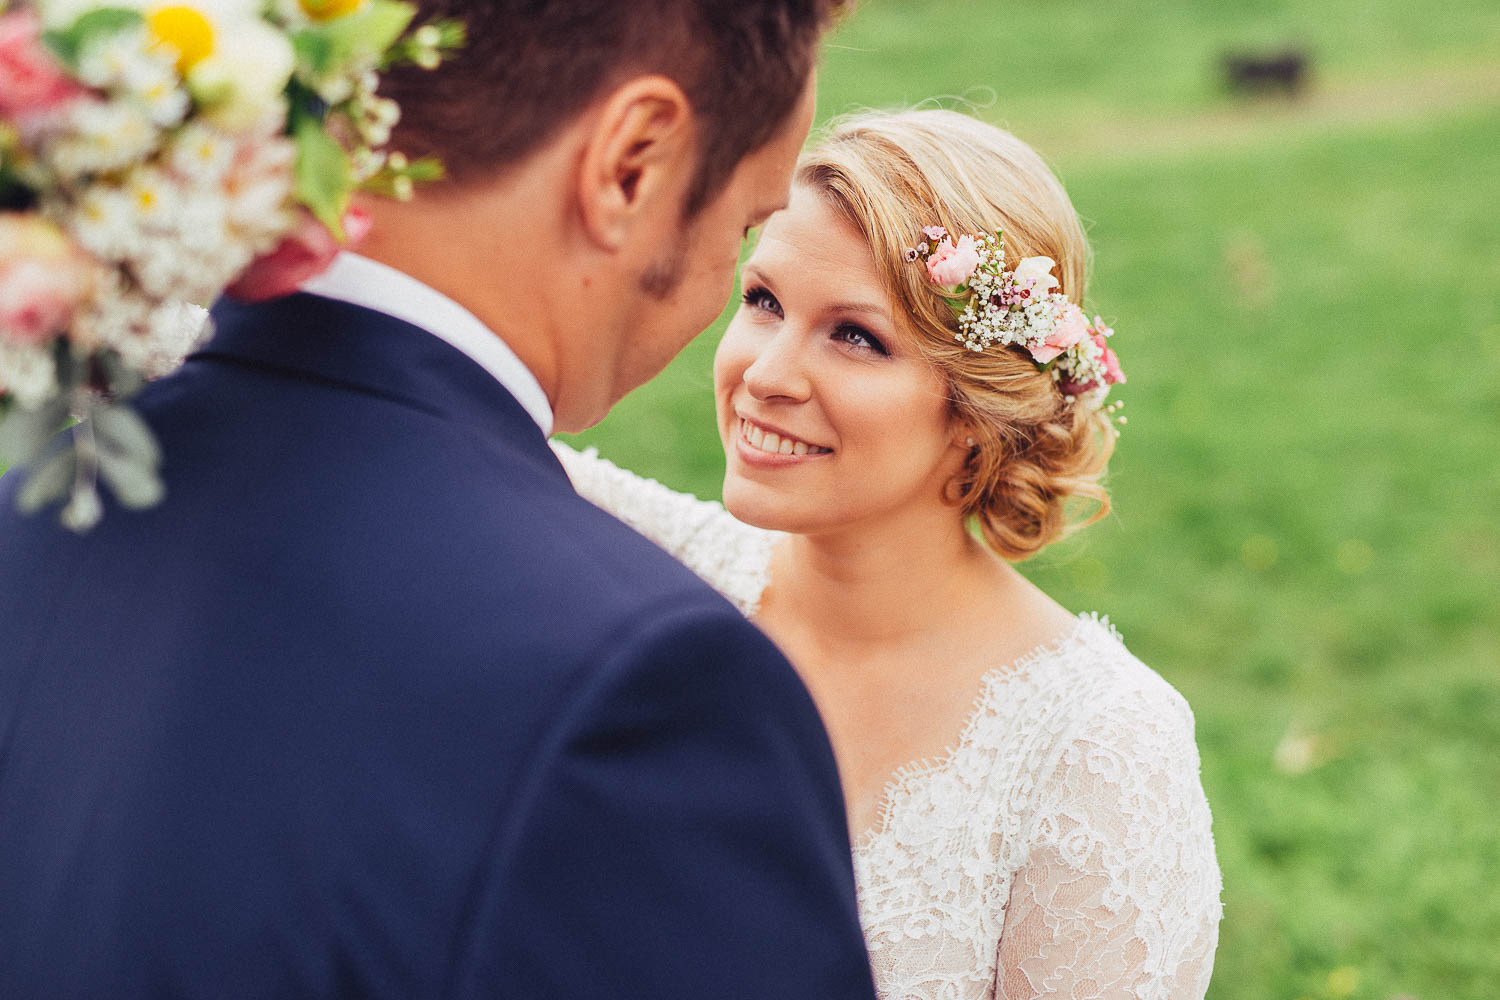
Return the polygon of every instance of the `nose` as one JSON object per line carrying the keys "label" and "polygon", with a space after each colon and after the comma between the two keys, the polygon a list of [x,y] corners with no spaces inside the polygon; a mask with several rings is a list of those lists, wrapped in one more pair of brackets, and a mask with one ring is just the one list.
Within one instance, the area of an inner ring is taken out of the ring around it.
{"label": "nose", "polygon": [[743,378],[747,389],[754,398],[763,401],[778,400],[796,402],[804,401],[810,396],[811,382],[806,366],[805,345],[790,324],[782,324],[781,329],[759,343],[753,360],[744,372]]}

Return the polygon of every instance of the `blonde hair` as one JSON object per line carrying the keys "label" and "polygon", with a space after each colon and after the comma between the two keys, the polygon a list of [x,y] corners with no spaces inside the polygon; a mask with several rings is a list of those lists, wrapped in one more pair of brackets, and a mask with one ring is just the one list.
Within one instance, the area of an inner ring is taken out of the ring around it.
{"label": "blonde hair", "polygon": [[[1028,256],[1052,257],[1062,293],[1081,306],[1089,251],[1078,216],[1062,186],[1033,149],[1003,130],[949,110],[923,110],[892,113],[867,113],[841,121],[799,164],[797,181],[820,193],[869,243],[882,280],[922,354],[947,381],[954,418],[970,429],[976,443],[954,488],[964,516],[975,520],[987,545],[1006,559],[1023,560],[1058,538],[1107,514],[1110,497],[1100,482],[1116,438],[1106,416],[1086,407],[1068,404],[1048,373],[1038,371],[1030,357],[1018,349],[971,351],[956,340],[957,316],[919,263],[907,263],[903,251],[920,240],[923,226],[939,225],[956,235],[1004,232],[1007,268]],[[1084,501],[1086,517],[1075,514],[1078,500]]]}

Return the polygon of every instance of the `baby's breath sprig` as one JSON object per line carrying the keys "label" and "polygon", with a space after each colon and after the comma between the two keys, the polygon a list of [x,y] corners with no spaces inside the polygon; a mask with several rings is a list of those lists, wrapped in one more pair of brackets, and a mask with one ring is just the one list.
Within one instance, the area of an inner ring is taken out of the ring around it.
{"label": "baby's breath sprig", "polygon": [[1069,404],[1081,399],[1093,409],[1103,409],[1110,386],[1126,381],[1117,358],[1106,342],[1115,333],[1097,315],[1091,324],[1080,308],[1059,291],[1059,282],[1052,272],[1057,263],[1045,255],[1022,258],[1013,269],[1006,269],[1004,234],[961,236],[955,243],[942,226],[926,226],[921,233],[926,239],[905,251],[906,262],[923,262],[931,282],[948,298],[957,315],[959,331],[954,338],[976,353],[995,346],[1021,348],[1027,352],[1040,371],[1048,372]]}

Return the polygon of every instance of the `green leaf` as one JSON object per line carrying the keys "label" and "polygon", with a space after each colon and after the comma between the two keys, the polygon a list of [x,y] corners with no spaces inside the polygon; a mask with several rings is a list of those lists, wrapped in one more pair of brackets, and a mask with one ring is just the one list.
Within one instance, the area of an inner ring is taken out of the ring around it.
{"label": "green leaf", "polygon": [[314,27],[299,32],[291,39],[298,66],[310,71],[316,77],[330,72],[337,54],[333,40],[320,28]]}
{"label": "green leaf", "polygon": [[418,9],[413,5],[399,0],[373,0],[355,13],[326,23],[329,34],[340,48],[347,52],[371,59],[378,57],[397,42],[415,17]]}
{"label": "green leaf", "polygon": [[417,14],[415,6],[398,0],[372,0],[357,12],[327,21],[313,24],[299,32],[292,42],[300,64],[317,76],[361,72],[377,64],[388,49],[395,45]]}
{"label": "green leaf", "polygon": [[47,444],[65,425],[69,416],[67,402],[62,399],[53,399],[36,409],[14,407],[0,419],[0,458],[14,465],[28,464],[43,451]]}
{"label": "green leaf", "polygon": [[309,116],[297,121],[293,138],[298,152],[295,176],[295,196],[341,241],[345,238],[341,218],[347,209],[355,185],[349,156],[339,144],[325,132],[320,122]]}
{"label": "green leaf", "polygon": [[[26,482],[17,495],[17,509],[24,514],[31,514],[68,495],[74,479],[76,457],[72,441],[57,449],[33,471],[30,471]],[[29,470],[22,470],[23,475]]]}
{"label": "green leaf", "polygon": [[78,61],[84,49],[96,40],[144,25],[145,21],[141,11],[120,7],[105,6],[91,10],[81,16],[69,28],[48,31],[43,34],[43,41],[68,67],[76,69]]}

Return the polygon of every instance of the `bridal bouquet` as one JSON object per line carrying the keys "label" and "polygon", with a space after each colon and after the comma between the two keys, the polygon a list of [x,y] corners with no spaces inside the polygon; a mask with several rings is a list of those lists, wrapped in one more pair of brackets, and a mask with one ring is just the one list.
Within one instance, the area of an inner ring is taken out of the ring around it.
{"label": "bridal bouquet", "polygon": [[[148,508],[161,500],[160,449],[129,401],[147,379],[169,372],[194,345],[185,313],[214,299],[291,236],[342,240],[362,222],[348,210],[357,189],[409,198],[414,183],[440,176],[440,165],[385,150],[400,109],[377,94],[380,71],[405,62],[432,69],[464,39],[456,21],[414,26],[415,7],[397,0],[112,0],[0,0],[0,459],[26,464],[17,502],[29,512],[63,499],[62,523],[83,532],[99,521],[101,480],[126,508]],[[71,419],[80,423],[73,435],[56,435]]]}

